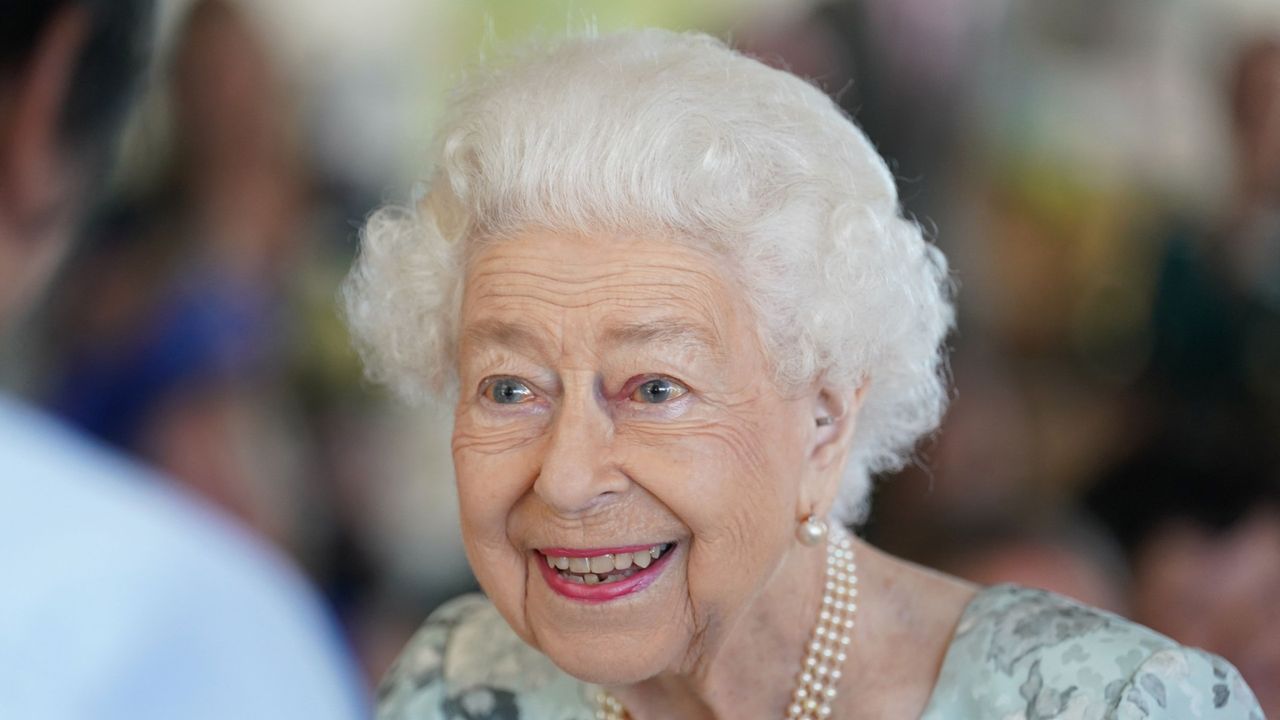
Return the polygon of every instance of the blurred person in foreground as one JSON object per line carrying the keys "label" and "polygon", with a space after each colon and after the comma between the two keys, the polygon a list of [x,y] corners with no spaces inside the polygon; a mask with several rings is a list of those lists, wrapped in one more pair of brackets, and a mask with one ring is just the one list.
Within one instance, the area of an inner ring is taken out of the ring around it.
{"label": "blurred person in foreground", "polygon": [[[360,694],[331,622],[295,570],[232,524],[168,488],[165,482],[79,437],[16,400],[0,397],[0,717],[41,719],[238,718],[360,718]],[[130,93],[144,63],[151,3],[128,0],[51,0],[7,5],[0,20],[0,316],[11,325],[47,281],[104,173]]]}
{"label": "blurred person in foreground", "polygon": [[706,36],[646,30],[572,39],[476,74],[456,92],[427,194],[413,207],[379,211],[365,227],[361,255],[345,289],[348,316],[371,373],[412,399],[440,393],[456,398],[453,454],[467,556],[487,597],[465,596],[434,612],[383,682],[380,711],[383,718],[1054,718],[1254,718],[1260,715],[1251,692],[1228,662],[1106,613],[1043,591],[1006,585],[982,589],[881,553],[844,529],[864,512],[873,473],[902,466],[918,438],[936,427],[946,401],[943,344],[953,318],[945,259],[902,214],[892,176],[860,130],[819,90],[790,74],[767,67]]}

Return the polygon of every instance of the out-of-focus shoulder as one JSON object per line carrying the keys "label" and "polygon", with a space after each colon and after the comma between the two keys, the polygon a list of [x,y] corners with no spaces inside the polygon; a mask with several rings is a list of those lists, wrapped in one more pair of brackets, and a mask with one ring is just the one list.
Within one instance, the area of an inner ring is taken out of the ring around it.
{"label": "out-of-focus shoulder", "polygon": [[[409,717],[402,714],[407,706],[423,704],[426,695],[437,695],[443,688],[444,655],[454,630],[467,622],[482,624],[493,621],[490,615],[497,613],[481,594],[470,594],[453,599],[434,611],[410,639],[389,669],[378,687],[379,715],[389,717]],[[422,714],[413,717],[428,717]]]}
{"label": "out-of-focus shoulder", "polygon": [[1254,697],[1233,666],[1221,658],[1182,645],[1149,629],[1108,612],[1092,608],[1053,593],[1004,584],[984,590],[973,598],[958,624],[924,717],[928,720],[959,717],[1086,718],[1100,719],[1165,718],[1181,720],[1195,718],[1259,720],[1263,717]]}
{"label": "out-of-focus shoulder", "polygon": [[462,718],[490,718],[497,720],[539,719],[586,720],[594,717],[593,688],[563,673],[542,654],[522,642],[490,602],[479,594],[458,597],[437,609],[409,641],[378,687],[378,720],[426,720]]}
{"label": "out-of-focus shoulder", "polygon": [[1235,668],[1221,657],[1194,648],[1175,646],[1153,653],[1143,662],[1123,690],[1112,717],[1116,720],[1134,720],[1156,718],[1214,718],[1250,720],[1263,720],[1264,716],[1253,693]]}

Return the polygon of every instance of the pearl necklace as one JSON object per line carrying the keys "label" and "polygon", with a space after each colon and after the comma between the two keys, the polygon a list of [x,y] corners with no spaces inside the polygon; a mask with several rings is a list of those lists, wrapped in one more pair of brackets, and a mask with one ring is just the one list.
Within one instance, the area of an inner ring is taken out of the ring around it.
{"label": "pearl necklace", "polygon": [[[856,610],[857,576],[851,538],[843,529],[832,529],[836,536],[829,539],[822,603],[815,629],[806,649],[806,653],[786,715],[786,720],[816,720],[829,718],[832,714],[831,705],[835,698],[854,624]],[[622,704],[609,691],[601,689],[597,695],[596,719],[601,720],[628,720],[629,716]]]}

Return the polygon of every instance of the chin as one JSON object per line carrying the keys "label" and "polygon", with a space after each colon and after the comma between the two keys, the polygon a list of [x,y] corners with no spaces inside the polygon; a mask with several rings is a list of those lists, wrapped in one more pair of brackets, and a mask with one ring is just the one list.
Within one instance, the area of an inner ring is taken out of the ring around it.
{"label": "chin", "polygon": [[625,638],[607,635],[584,642],[579,639],[556,639],[543,643],[541,650],[564,672],[586,683],[608,686],[630,685],[651,678],[669,669],[675,652],[671,652],[662,638]]}

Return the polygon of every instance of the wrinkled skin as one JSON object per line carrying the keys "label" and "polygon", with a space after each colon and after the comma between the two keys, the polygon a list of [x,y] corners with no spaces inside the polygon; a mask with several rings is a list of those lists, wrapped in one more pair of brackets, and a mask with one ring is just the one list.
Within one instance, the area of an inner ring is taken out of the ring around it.
{"label": "wrinkled skin", "polygon": [[[782,709],[816,612],[825,552],[796,542],[796,524],[810,513],[826,514],[835,496],[856,418],[859,393],[815,386],[783,392],[775,383],[744,294],[717,258],[673,241],[651,238],[573,237],[546,232],[528,232],[483,246],[467,267],[457,362],[460,382],[453,445],[466,551],[479,582],[521,638],[579,679],[615,686],[633,716],[704,716],[761,701]],[[637,593],[597,605],[570,600],[552,591],[539,571],[538,547],[599,548],[676,542],[671,559],[653,584]],[[902,604],[893,609],[904,622],[927,628]],[[828,414],[838,421],[822,428],[814,420]]]}

